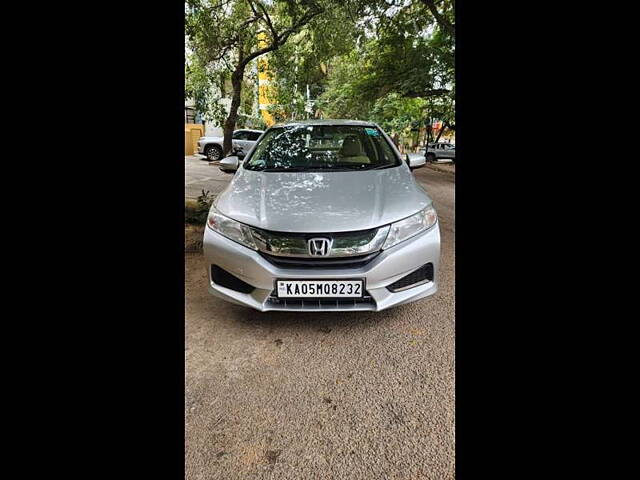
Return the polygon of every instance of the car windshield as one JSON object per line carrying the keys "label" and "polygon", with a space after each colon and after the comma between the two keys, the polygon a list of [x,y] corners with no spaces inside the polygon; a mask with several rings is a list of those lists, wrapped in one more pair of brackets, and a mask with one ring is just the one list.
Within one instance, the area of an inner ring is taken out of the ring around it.
{"label": "car windshield", "polygon": [[400,161],[385,138],[377,127],[371,127],[344,125],[298,125],[294,126],[277,127],[269,130],[255,148],[249,159],[244,162],[244,169],[269,172],[324,171],[343,171],[364,170],[388,168],[400,165]]}

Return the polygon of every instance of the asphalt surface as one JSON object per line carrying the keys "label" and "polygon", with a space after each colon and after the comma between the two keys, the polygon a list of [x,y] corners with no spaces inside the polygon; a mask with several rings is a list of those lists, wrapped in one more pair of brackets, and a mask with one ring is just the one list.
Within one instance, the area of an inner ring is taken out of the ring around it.
{"label": "asphalt surface", "polygon": [[[455,479],[454,452],[454,352],[455,330],[454,291],[454,175],[423,168],[414,173],[432,197],[440,218],[442,249],[439,292],[433,297],[382,312],[305,313],[283,312],[260,313],[213,298],[207,293],[205,265],[201,254],[186,254],[186,345],[185,479]],[[202,162],[207,171],[202,185],[221,190],[231,177]],[[194,181],[199,173],[185,173]]]}
{"label": "asphalt surface", "polygon": [[191,199],[195,199],[200,195],[202,190],[204,190],[216,195],[225,188],[233,176],[232,174],[224,173],[217,167],[209,165],[208,161],[202,159],[194,156],[185,156],[185,198]]}

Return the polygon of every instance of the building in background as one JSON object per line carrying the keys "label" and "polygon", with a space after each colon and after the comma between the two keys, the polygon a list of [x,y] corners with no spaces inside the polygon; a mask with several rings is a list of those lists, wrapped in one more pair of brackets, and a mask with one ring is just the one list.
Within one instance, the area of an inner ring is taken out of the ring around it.
{"label": "building in background", "polygon": [[185,124],[200,124],[204,125],[206,123],[202,119],[202,117],[200,113],[196,111],[195,102],[191,99],[185,99]]}
{"label": "building in background", "polygon": [[190,99],[185,99],[185,127],[184,131],[185,139],[185,155],[192,155],[197,152],[197,142],[200,137],[205,135],[205,126],[200,114],[196,110],[194,102]]}

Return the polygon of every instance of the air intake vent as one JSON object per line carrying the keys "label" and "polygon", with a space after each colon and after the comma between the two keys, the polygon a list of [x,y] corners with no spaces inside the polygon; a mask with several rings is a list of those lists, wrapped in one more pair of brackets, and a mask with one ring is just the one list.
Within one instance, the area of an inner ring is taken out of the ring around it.
{"label": "air intake vent", "polygon": [[379,255],[380,252],[375,252],[370,254],[357,256],[345,257],[306,258],[292,257],[282,257],[270,255],[259,251],[261,256],[274,265],[280,268],[301,269],[336,269],[359,268],[366,265]]}
{"label": "air intake vent", "polygon": [[223,269],[215,265],[211,265],[211,277],[215,283],[223,287],[228,288],[243,293],[251,293],[254,289],[254,287],[241,280]]}
{"label": "air intake vent", "polygon": [[386,287],[392,292],[398,292],[428,282],[433,281],[433,263],[428,263],[397,281]]}

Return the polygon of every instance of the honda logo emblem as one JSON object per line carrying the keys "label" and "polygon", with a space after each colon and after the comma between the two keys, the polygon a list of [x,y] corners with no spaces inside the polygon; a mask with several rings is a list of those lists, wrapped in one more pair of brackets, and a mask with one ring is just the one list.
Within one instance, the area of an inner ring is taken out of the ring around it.
{"label": "honda logo emblem", "polygon": [[308,251],[311,256],[325,256],[329,255],[331,249],[332,241],[331,239],[323,238],[313,238],[308,241]]}

